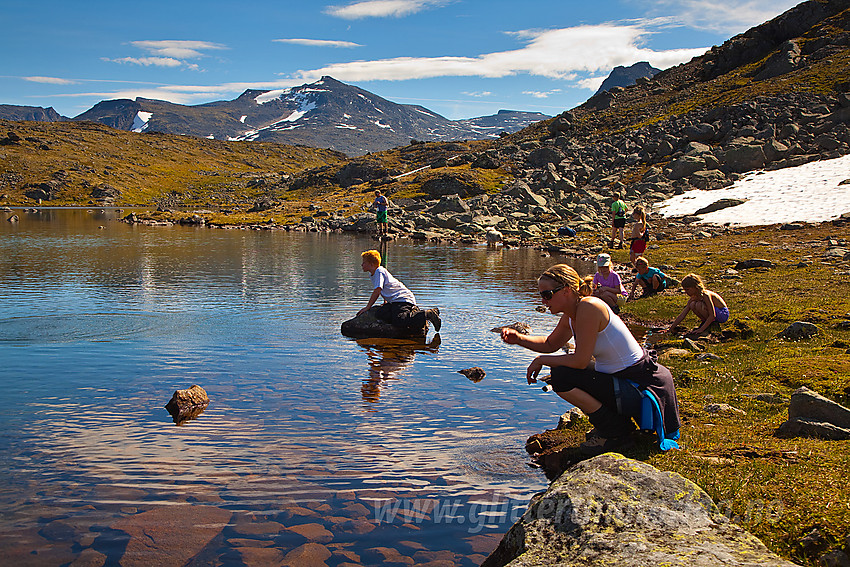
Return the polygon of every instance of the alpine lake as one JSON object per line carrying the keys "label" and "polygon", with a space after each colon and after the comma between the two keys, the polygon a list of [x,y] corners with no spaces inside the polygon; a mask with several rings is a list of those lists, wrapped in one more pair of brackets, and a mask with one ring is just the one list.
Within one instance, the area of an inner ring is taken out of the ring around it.
{"label": "alpine lake", "polygon": [[[421,342],[385,339],[355,340],[341,336],[339,325],[365,305],[371,292],[368,274],[360,269],[360,253],[378,244],[365,235],[127,225],[118,210],[42,209],[16,212],[19,223],[0,222],[0,385],[0,549],[6,565],[330,565],[479,565],[547,482],[522,449],[528,436],[554,426],[568,404],[524,380],[532,352],[502,343],[492,328],[521,320],[543,335],[558,322],[552,314],[537,312],[536,277],[553,263],[568,262],[587,274],[593,264],[542,255],[540,251],[400,240],[382,244],[386,267],[415,293],[418,305],[442,310],[442,331]],[[198,418],[176,425],[164,407],[175,391],[197,384],[206,390],[212,402]],[[487,376],[475,384],[457,370],[481,366]]]}

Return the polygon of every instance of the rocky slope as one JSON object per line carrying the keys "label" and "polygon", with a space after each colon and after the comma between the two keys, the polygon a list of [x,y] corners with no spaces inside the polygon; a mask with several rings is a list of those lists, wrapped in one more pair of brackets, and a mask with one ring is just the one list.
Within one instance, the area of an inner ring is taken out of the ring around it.
{"label": "rocky slope", "polygon": [[[411,147],[403,151],[422,153],[421,161],[408,163],[408,171],[429,167],[412,178],[393,178],[375,174],[357,178],[398,196],[419,196],[417,203],[395,199],[403,207],[392,214],[393,227],[400,232],[482,238],[488,224],[525,240],[551,237],[559,226],[568,225],[577,230],[599,230],[608,226],[608,208],[615,194],[621,192],[629,203],[649,205],[693,188],[710,189],[728,186],[747,171],[788,167],[848,154],[850,143],[850,0],[813,1],[804,3],[689,62],[667,70],[627,88],[616,87],[591,98],[579,107],[481,148],[442,144],[431,145],[431,154]],[[327,220],[305,224],[306,229],[367,227],[366,215],[353,219]],[[379,171],[381,159],[394,159],[392,154],[370,157],[373,172]],[[324,181],[333,184],[333,172]]]}

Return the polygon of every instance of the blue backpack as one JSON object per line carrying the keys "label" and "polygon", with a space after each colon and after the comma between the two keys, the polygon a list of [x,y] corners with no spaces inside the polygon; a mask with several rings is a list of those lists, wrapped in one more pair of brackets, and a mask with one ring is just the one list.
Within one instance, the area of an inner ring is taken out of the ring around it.
{"label": "blue backpack", "polygon": [[[637,384],[630,380],[625,380],[640,396],[639,407],[636,418],[639,429],[645,431],[652,431],[656,433],[661,450],[665,451],[679,448],[677,441],[680,436],[680,431],[665,432],[663,415],[661,411],[660,403],[656,395],[649,389],[643,389]],[[620,378],[615,378],[613,382],[618,414],[624,415],[623,410],[623,386]]]}

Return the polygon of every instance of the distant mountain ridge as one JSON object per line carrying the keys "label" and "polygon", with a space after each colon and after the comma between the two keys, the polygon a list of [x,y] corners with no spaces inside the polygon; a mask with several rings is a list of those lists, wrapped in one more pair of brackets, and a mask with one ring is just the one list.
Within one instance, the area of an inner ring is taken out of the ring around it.
{"label": "distant mountain ridge", "polygon": [[70,119],[60,115],[51,107],[46,108],[40,107],[0,104],[0,118],[8,120],[21,121],[31,121],[54,122],[68,120]]}
{"label": "distant mountain ridge", "polygon": [[[139,132],[158,132],[233,141],[266,141],[333,149],[354,156],[409,144],[410,140],[431,141],[478,140],[498,137],[502,132],[513,133],[533,123],[551,117],[541,113],[503,110],[494,115],[462,120],[450,120],[422,106],[394,103],[370,92],[326,76],[313,83],[276,91],[247,90],[235,99],[191,106],[144,98],[105,100],[72,119],[96,122],[118,129]],[[16,120],[42,120],[46,118],[18,118],[22,113],[12,114],[0,112],[0,118]]]}

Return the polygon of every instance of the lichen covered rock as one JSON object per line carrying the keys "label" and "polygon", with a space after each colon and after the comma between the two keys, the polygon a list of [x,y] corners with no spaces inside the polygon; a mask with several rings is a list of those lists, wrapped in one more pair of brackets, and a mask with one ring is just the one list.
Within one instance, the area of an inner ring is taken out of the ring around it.
{"label": "lichen covered rock", "polygon": [[629,459],[614,453],[608,453],[580,463],[563,473],[545,492],[534,497],[524,515],[507,533],[497,548],[481,567],[519,567],[568,565],[638,567],[661,565],[697,567],[736,566],[790,566],[795,565],[773,554],[756,538],[728,520],[700,487],[676,473],[660,471],[645,463]]}

